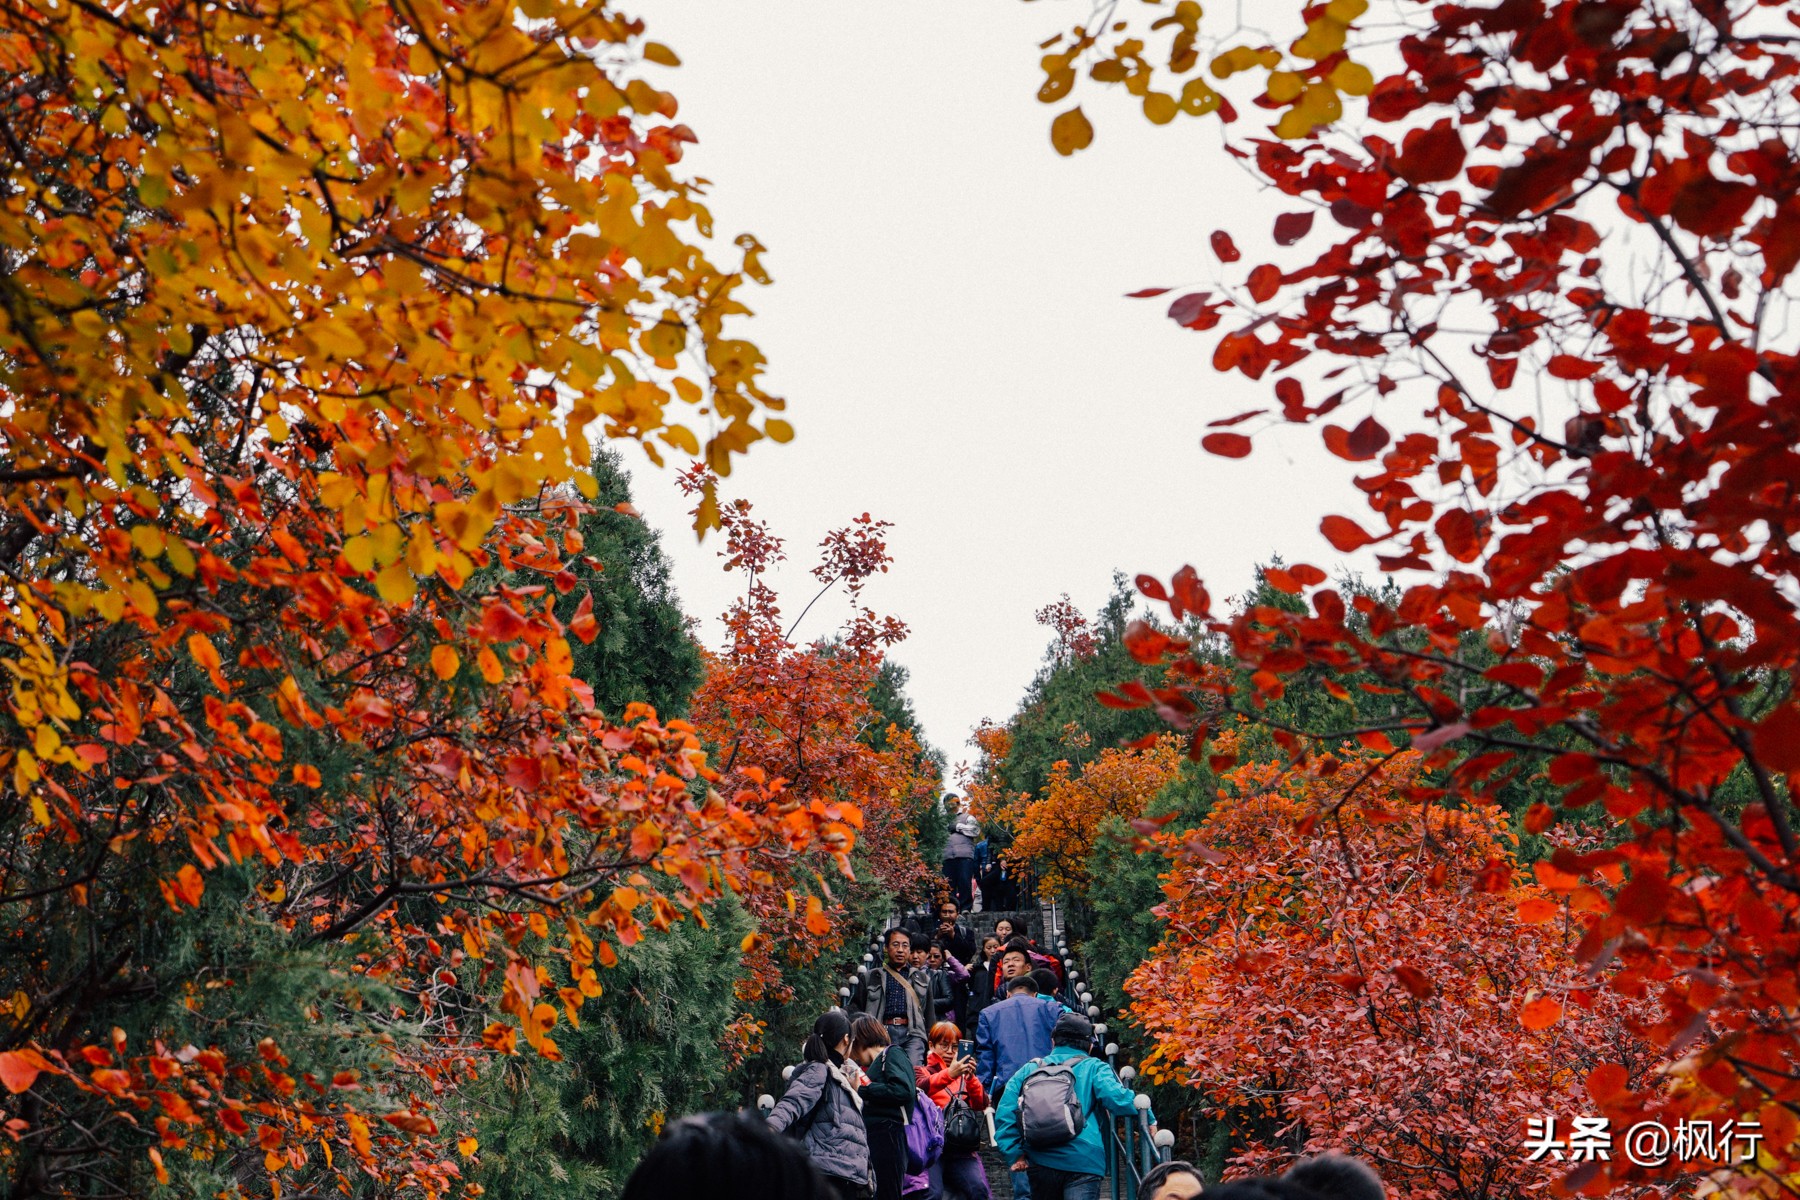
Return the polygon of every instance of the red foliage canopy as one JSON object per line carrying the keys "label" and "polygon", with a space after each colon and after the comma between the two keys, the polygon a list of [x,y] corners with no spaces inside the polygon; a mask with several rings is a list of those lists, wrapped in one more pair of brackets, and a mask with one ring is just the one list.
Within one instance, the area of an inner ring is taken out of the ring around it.
{"label": "red foliage canopy", "polygon": [[[1193,582],[1172,608],[1202,618],[1252,672],[1252,694],[1233,698],[1248,713],[1304,668],[1373,673],[1390,689],[1396,716],[1363,734],[1385,754],[1403,733],[1430,747],[1431,772],[1405,790],[1424,803],[1451,789],[1480,797],[1520,771],[1547,771],[1569,810],[1599,805],[1616,834],[1602,851],[1556,855],[1565,879],[1616,864],[1627,878],[1586,932],[1579,953],[1620,995],[1653,995],[1661,1015],[1648,1031],[1673,1064],[1664,1085],[1601,1092],[1616,1121],[1689,1115],[1761,1119],[1769,1156],[1738,1182],[1776,1192],[1800,1163],[1800,847],[1786,774],[1800,765],[1800,707],[1789,683],[1800,662],[1800,558],[1791,534],[1800,523],[1800,359],[1785,317],[1800,249],[1800,157],[1792,140],[1800,59],[1782,5],[1507,0],[1489,7],[1402,4],[1413,25],[1400,41],[1397,70],[1374,84],[1359,138],[1323,129],[1234,147],[1274,189],[1324,216],[1283,260],[1231,275],[1215,367],[1274,382],[1273,416],[1321,425],[1328,448],[1369,468],[1358,480],[1370,514],[1326,517],[1322,532],[1342,552],[1372,546],[1384,571],[1419,573],[1393,606],[1364,595],[1349,602],[1313,567],[1288,569],[1307,612],[1261,608],[1217,619]],[[1304,760],[1321,730],[1285,729],[1282,744]],[[1618,1177],[1632,1168],[1618,1158],[1590,1169]],[[1246,449],[1235,437],[1211,445],[1232,458]],[[1292,242],[1298,226],[1282,217],[1275,239]],[[1223,689],[1191,669],[1192,690]]]}

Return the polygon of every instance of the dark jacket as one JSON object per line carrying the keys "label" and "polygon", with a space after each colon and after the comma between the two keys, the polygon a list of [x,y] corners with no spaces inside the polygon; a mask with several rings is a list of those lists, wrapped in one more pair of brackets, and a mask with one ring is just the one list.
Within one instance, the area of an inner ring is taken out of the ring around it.
{"label": "dark jacket", "polygon": [[819,1100],[821,1089],[827,1089],[826,1098],[807,1127],[803,1139],[808,1157],[824,1174],[867,1186],[870,1180],[869,1148],[863,1115],[847,1083],[825,1063],[804,1063],[789,1078],[787,1090],[768,1118],[768,1125],[779,1133],[807,1119]]}
{"label": "dark jacket", "polygon": [[963,1015],[965,1037],[973,1038],[977,1019],[983,1010],[996,1000],[994,985],[997,964],[982,961],[969,965],[969,978],[966,985],[966,1000],[967,1010]]}
{"label": "dark jacket", "polygon": [[[930,1028],[938,1019],[936,1009],[928,989],[922,994],[912,983],[907,972],[898,975],[907,986],[909,1026],[922,1037],[928,1037]],[[880,1020],[884,1008],[886,977],[892,970],[884,964],[864,978],[860,1009]]]}
{"label": "dark jacket", "polygon": [[860,1089],[864,1105],[862,1114],[865,1125],[898,1125],[907,1123],[917,1096],[914,1067],[903,1048],[889,1046],[865,1069],[871,1081]]}
{"label": "dark jacket", "polygon": [[[959,922],[954,924],[949,940],[949,952],[964,963],[970,962],[976,955],[978,947],[974,934],[967,924]],[[938,940],[940,936],[937,922],[932,923],[932,940]]]}

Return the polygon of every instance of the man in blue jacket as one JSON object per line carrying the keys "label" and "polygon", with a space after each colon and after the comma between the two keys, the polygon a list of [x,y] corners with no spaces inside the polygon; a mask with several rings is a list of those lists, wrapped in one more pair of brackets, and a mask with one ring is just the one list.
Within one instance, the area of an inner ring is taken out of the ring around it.
{"label": "man in blue jacket", "polygon": [[1062,1008],[1045,1003],[1038,993],[1036,984],[1027,973],[1008,979],[1006,999],[988,1006],[979,1016],[976,1035],[976,1071],[989,1095],[999,1095],[1015,1072],[1027,1062],[1051,1052],[1051,1034]]}
{"label": "man in blue jacket", "polygon": [[[1038,996],[1037,985],[1017,961],[1008,965],[1017,971],[1008,979],[1006,999],[986,1006],[979,1016],[976,1037],[977,1075],[990,1097],[999,1095],[1017,1071],[1029,1061],[1052,1052],[1051,1036],[1062,1008]],[[1016,1200],[1032,1200],[1030,1181],[1023,1167],[1013,1172],[1013,1194]]]}
{"label": "man in blue jacket", "polygon": [[[1057,1020],[1052,1035],[1053,1049],[1039,1061],[1029,1062],[1013,1074],[998,1105],[995,1137],[997,1150],[1016,1172],[1025,1167],[1032,1200],[1098,1200],[1105,1181],[1106,1157],[1103,1136],[1107,1118],[1104,1113],[1128,1116],[1135,1114],[1136,1097],[1107,1063],[1086,1053],[1093,1037],[1093,1025],[1085,1016],[1067,1011]],[[1081,1130],[1068,1140],[1052,1145],[1034,1146],[1027,1143],[1020,1113],[1020,1098],[1025,1082],[1039,1070],[1072,1061],[1073,1091],[1084,1118]]]}

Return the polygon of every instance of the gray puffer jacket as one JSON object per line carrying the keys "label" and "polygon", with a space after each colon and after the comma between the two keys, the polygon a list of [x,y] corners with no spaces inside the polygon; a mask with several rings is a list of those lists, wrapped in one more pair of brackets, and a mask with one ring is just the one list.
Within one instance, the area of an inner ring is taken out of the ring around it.
{"label": "gray puffer jacket", "polygon": [[769,1127],[781,1133],[791,1126],[805,1124],[820,1098],[821,1088],[827,1095],[808,1125],[803,1140],[807,1155],[818,1169],[829,1176],[872,1187],[868,1140],[860,1108],[860,1098],[829,1063],[803,1063],[790,1078],[786,1092],[767,1118]]}

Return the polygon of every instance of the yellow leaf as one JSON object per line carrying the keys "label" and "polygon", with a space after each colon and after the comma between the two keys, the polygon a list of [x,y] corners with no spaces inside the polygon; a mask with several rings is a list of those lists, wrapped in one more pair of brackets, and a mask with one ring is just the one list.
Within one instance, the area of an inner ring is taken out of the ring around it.
{"label": "yellow leaf", "polygon": [[793,428],[789,422],[776,418],[771,418],[765,421],[764,430],[769,438],[778,443],[786,443],[792,440],[794,433]]}
{"label": "yellow leaf", "polygon": [[1052,145],[1059,154],[1067,156],[1092,144],[1094,130],[1079,105],[1055,117],[1050,130]]}
{"label": "yellow leaf", "polygon": [[460,663],[459,655],[452,646],[445,644],[438,644],[431,653],[431,663],[434,673],[442,680],[449,680],[457,673]]}
{"label": "yellow leaf", "polygon": [[151,524],[140,524],[133,527],[130,532],[132,543],[144,558],[153,558],[163,553],[165,542],[165,535],[159,527]]}
{"label": "yellow leaf", "polygon": [[484,679],[491,684],[499,684],[504,677],[504,670],[498,658],[491,649],[485,647],[480,650],[477,660],[479,670]]}
{"label": "yellow leaf", "polygon": [[1370,94],[1374,85],[1372,73],[1367,66],[1344,59],[1327,75],[1327,81],[1341,92],[1351,95],[1361,96]]}
{"label": "yellow leaf", "polygon": [[375,552],[375,544],[373,539],[366,534],[352,538],[345,542],[342,551],[345,559],[353,569],[359,572],[368,572],[374,570]]}
{"label": "yellow leaf", "polygon": [[680,61],[676,53],[662,43],[649,42],[644,45],[643,54],[647,61],[668,67],[676,67],[680,65]]}
{"label": "yellow leaf", "polygon": [[376,580],[377,591],[383,599],[390,603],[399,604],[409,603],[417,592],[417,584],[404,562],[396,561],[378,573]]}
{"label": "yellow leaf", "polygon": [[460,1154],[465,1158],[474,1156],[479,1148],[479,1140],[471,1135],[457,1140],[457,1147]]}

